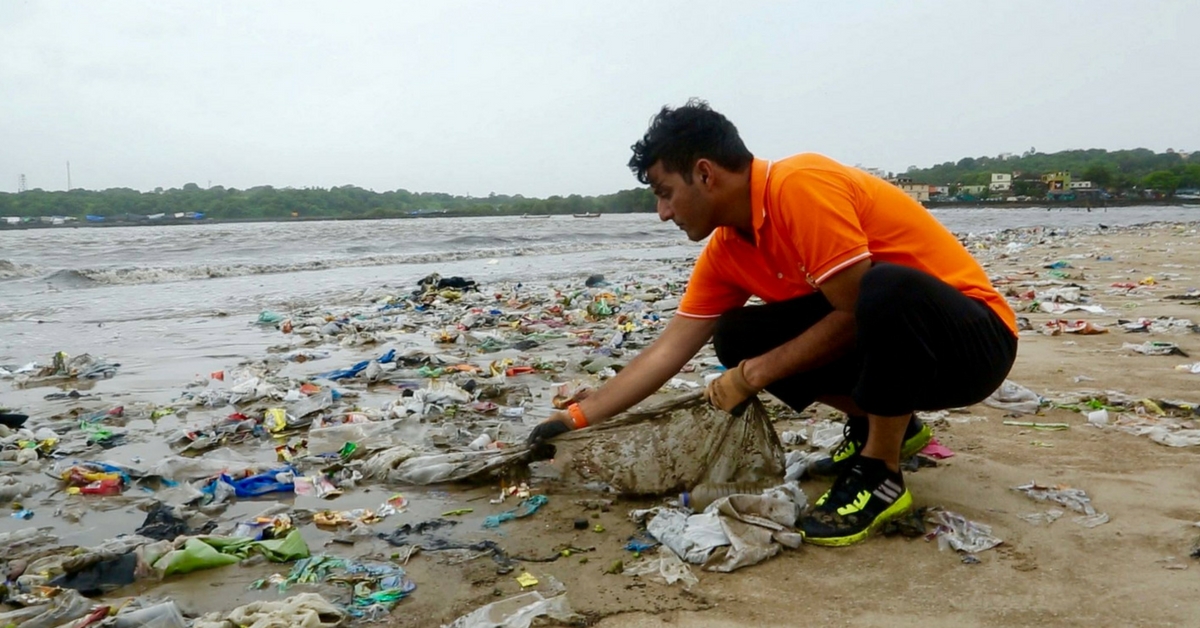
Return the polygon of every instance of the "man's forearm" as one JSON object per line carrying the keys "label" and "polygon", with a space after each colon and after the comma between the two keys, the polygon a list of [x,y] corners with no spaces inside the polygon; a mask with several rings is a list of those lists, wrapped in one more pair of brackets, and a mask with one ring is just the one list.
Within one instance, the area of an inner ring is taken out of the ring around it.
{"label": "man's forearm", "polygon": [[835,310],[797,337],[760,356],[747,360],[743,372],[749,384],[760,389],[774,382],[793,374],[817,368],[835,360],[848,352],[856,342],[856,322],[853,313]]}
{"label": "man's forearm", "polygon": [[676,317],[650,347],[637,356],[615,377],[579,404],[589,424],[599,423],[637,404],[656,391],[682,368],[710,338],[715,324],[714,319],[696,319]]}
{"label": "man's forearm", "polygon": [[667,380],[678,372],[682,364],[676,364],[662,351],[663,347],[656,347],[639,354],[619,373],[580,404],[590,424],[599,423],[635,405],[659,389]]}

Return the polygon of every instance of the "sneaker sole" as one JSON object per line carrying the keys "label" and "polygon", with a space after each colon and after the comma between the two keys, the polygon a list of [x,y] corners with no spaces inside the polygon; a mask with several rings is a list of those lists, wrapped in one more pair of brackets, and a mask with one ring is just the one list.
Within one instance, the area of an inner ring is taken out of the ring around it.
{"label": "sneaker sole", "polygon": [[900,459],[903,461],[916,455],[930,443],[933,437],[932,429],[927,424],[922,424],[921,428],[918,433],[903,442],[901,452]]}
{"label": "sneaker sole", "polygon": [[911,493],[906,489],[899,499],[873,520],[866,529],[851,535],[839,537],[812,538],[808,537],[803,538],[803,542],[814,545],[828,547],[843,547],[855,544],[864,540],[877,529],[885,523],[909,511],[913,505]]}

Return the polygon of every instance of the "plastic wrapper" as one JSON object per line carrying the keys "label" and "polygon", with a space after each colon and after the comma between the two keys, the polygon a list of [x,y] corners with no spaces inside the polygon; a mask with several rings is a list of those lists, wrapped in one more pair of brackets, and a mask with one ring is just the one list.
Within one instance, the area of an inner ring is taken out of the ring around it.
{"label": "plastic wrapper", "polygon": [[529,628],[537,617],[547,617],[560,622],[569,622],[575,619],[565,594],[546,599],[541,593],[535,591],[519,595],[483,606],[449,624],[447,628]]}
{"label": "plastic wrapper", "polygon": [[673,551],[662,551],[657,558],[644,560],[629,566],[623,571],[623,575],[640,576],[655,581],[670,585],[676,582],[682,582],[685,589],[689,589],[699,583],[699,580],[687,565]]}
{"label": "plastic wrapper", "polygon": [[1035,393],[1027,388],[1009,380],[1005,380],[997,390],[983,401],[986,405],[1006,411],[1024,414],[1036,414],[1040,406],[1040,397]]}
{"label": "plastic wrapper", "polygon": [[940,510],[929,510],[925,519],[936,527],[930,534],[937,538],[939,549],[944,550],[949,547],[959,551],[971,554],[991,549],[1002,543],[1001,539],[994,537],[990,526],[970,520],[959,514],[950,511]]}

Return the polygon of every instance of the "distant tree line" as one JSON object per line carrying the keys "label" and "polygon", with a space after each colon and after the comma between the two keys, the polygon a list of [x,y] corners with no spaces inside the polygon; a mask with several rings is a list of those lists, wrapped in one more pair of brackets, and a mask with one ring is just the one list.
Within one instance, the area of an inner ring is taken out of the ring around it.
{"label": "distant tree line", "polygon": [[1014,193],[1023,194],[1018,188],[1021,180],[1037,180],[1042,174],[1065,171],[1071,172],[1073,180],[1090,181],[1100,188],[1116,192],[1124,192],[1141,189],[1151,189],[1169,196],[1180,188],[1200,188],[1200,152],[1194,152],[1186,156],[1176,152],[1156,153],[1147,149],[1109,151],[1102,149],[1060,151],[1055,153],[1041,153],[1031,149],[1020,156],[964,158],[956,162],[948,162],[927,168],[910,167],[905,175],[915,182],[937,185],[988,185],[992,173],[1018,173],[1025,176],[1014,177]]}
{"label": "distant tree line", "polygon": [[[404,190],[377,192],[350,185],[328,188],[278,188],[262,186],[242,190],[215,186],[205,189],[192,182],[181,187],[142,192],[125,187],[97,191],[80,189],[52,192],[36,189],[18,193],[0,193],[0,217],[91,216],[127,219],[159,214],[200,213],[211,219],[245,220],[290,218],[388,218],[430,215],[525,215],[654,212],[656,200],[648,188],[636,188],[599,196],[552,196],[544,199],[492,194],[484,198],[437,193],[416,193]],[[1145,149],[1109,151],[1101,149],[1064,151],[1047,154],[1032,149],[1019,156],[967,158],[926,168],[910,167],[905,175],[918,183],[955,186],[988,184],[992,173],[1020,173],[1014,180],[1013,194],[1040,195],[1039,178],[1044,173],[1070,171],[1074,179],[1091,181],[1101,188],[1120,193],[1149,188],[1169,196],[1181,188],[1200,188],[1200,151],[1186,156],[1175,152],[1158,153]]]}
{"label": "distant tree line", "polygon": [[415,193],[404,190],[377,192],[349,185],[331,188],[278,188],[263,186],[242,190],[217,186],[204,189],[192,182],[180,188],[142,192],[126,188],[115,188],[99,191],[79,189],[50,192],[38,189],[17,193],[0,193],[0,217],[58,216],[124,218],[161,214],[202,213],[205,218],[239,220],[270,219],[297,217],[389,218],[428,215],[523,215],[648,212],[655,210],[655,200],[648,188],[632,189],[601,196],[552,196],[544,199],[492,194],[484,198],[435,193]]}

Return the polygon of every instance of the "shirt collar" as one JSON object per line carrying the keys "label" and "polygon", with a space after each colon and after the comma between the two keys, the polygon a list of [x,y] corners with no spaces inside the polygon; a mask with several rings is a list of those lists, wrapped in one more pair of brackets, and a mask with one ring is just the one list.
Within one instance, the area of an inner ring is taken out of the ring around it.
{"label": "shirt collar", "polygon": [[758,235],[766,221],[766,199],[767,183],[772,162],[757,158],[752,162],[750,185],[752,221],[756,243],[761,240]]}

